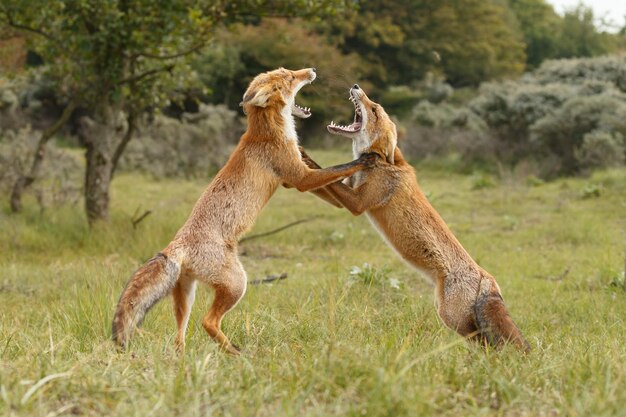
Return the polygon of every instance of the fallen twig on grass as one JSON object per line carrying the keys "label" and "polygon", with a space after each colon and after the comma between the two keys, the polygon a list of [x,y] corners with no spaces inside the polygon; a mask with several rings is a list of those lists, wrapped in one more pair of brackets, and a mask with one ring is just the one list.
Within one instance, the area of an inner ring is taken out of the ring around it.
{"label": "fallen twig on grass", "polygon": [[285,272],[279,275],[268,275],[267,277],[263,279],[253,280],[248,282],[249,285],[256,285],[270,283],[275,281],[282,280],[286,279],[289,275]]}
{"label": "fallen twig on grass", "polygon": [[269,236],[278,233],[294,226],[314,220],[318,218],[323,217],[321,216],[318,215],[298,220],[280,227],[266,232],[255,234],[242,238],[239,242],[240,244],[246,241]]}
{"label": "fallen twig on grass", "polygon": [[133,229],[136,229],[137,225],[142,221],[149,215],[152,213],[152,210],[146,210],[141,216],[132,218],[131,220],[132,226],[133,224]]}

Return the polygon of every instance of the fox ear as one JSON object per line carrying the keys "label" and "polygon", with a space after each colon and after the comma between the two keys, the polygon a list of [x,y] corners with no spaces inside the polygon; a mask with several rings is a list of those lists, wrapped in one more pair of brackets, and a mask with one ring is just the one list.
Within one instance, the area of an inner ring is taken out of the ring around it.
{"label": "fox ear", "polygon": [[394,165],[395,161],[394,159],[395,149],[395,144],[388,144],[388,147],[386,151],[386,158],[388,163],[392,165]]}
{"label": "fox ear", "polygon": [[396,162],[394,156],[397,143],[397,135],[396,130],[394,125],[386,135],[377,140],[376,146],[372,146],[372,150],[376,151],[379,155],[384,156],[387,162],[392,165]]}
{"label": "fox ear", "polygon": [[249,104],[259,107],[267,107],[269,99],[275,90],[271,85],[267,85],[262,87],[257,90],[249,90],[244,94],[243,101],[239,104],[242,106]]}
{"label": "fox ear", "polygon": [[387,162],[394,166],[395,160],[394,156],[395,152],[397,145],[397,130],[395,124],[392,124],[392,128],[387,142],[386,154]]}

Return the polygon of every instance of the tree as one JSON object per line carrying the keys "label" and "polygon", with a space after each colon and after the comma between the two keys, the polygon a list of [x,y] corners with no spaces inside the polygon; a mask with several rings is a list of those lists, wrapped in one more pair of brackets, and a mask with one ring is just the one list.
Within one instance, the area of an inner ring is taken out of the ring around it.
{"label": "tree", "polygon": [[559,29],[563,20],[556,13],[551,5],[544,0],[509,0],[510,6],[514,13],[524,37],[524,41],[526,45],[527,65],[531,68],[538,67],[544,60],[555,57],[558,51],[559,33]]}
{"label": "tree", "polygon": [[366,62],[370,80],[379,86],[387,84],[408,84],[420,80],[429,72],[440,72],[455,86],[476,85],[485,80],[519,74],[523,69],[525,60],[524,47],[514,19],[505,3],[494,0],[471,0],[437,1],[415,0],[408,1],[392,0],[372,0],[360,3],[360,8],[340,21],[324,21],[321,29],[332,39],[337,40],[345,52],[356,52]]}
{"label": "tree", "polygon": [[[108,218],[110,184],[118,162],[133,134],[138,120],[146,110],[162,108],[168,99],[168,92],[192,82],[191,71],[186,58],[203,48],[211,38],[212,32],[216,25],[256,19],[259,15],[303,15],[308,17],[337,12],[350,7],[352,2],[345,0],[250,1],[190,0],[22,0],[15,2],[3,2],[0,6],[0,23],[29,34],[30,47],[43,58],[58,95],[64,98],[71,114],[75,106],[83,115],[78,133],[81,144],[85,149],[86,163],[84,189],[87,218],[90,224]],[[43,134],[37,152],[42,157],[49,135]],[[27,181],[21,180],[26,186],[36,179],[37,170],[33,169]]]}
{"label": "tree", "polygon": [[[351,106],[346,106],[347,90],[361,77],[360,68],[362,61],[354,54],[342,54],[340,50],[327,42],[324,37],[314,32],[300,19],[264,19],[256,25],[237,24],[228,29],[221,29],[216,32],[215,37],[216,42],[200,54],[194,65],[202,82],[210,89],[211,95],[207,98],[214,103],[225,103],[236,110],[241,99],[241,94],[232,92],[242,92],[253,77],[258,73],[280,66],[293,69],[316,66],[319,79],[313,86],[302,91],[299,96],[300,104],[314,108],[313,118],[305,125],[310,128],[321,128],[320,123],[327,123],[333,118],[350,117],[353,113]],[[306,140],[307,134],[302,137]]]}
{"label": "tree", "polygon": [[589,57],[603,55],[614,51],[617,46],[618,37],[609,33],[601,32],[596,27],[593,9],[580,3],[577,7],[565,12],[561,26],[559,39],[557,57],[563,58],[580,57]]}

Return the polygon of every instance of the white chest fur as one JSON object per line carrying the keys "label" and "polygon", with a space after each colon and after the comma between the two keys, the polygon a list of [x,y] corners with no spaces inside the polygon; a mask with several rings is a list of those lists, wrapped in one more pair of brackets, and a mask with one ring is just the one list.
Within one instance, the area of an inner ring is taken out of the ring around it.
{"label": "white chest fur", "polygon": [[[359,135],[353,139],[352,145],[353,151],[353,155],[354,159],[358,159],[370,146],[369,142],[365,136]],[[348,177],[349,183],[352,187],[357,187],[365,181],[367,177],[366,172],[360,171],[356,173],[351,177],[349,179]]]}
{"label": "white chest fur", "polygon": [[353,151],[353,155],[355,159],[359,158],[370,146],[370,143],[365,135],[359,133],[357,137],[353,138],[352,145]]}
{"label": "white chest fur", "polygon": [[285,136],[288,140],[292,140],[296,142],[298,141],[298,139],[295,125],[295,121],[291,111],[291,106],[286,106],[282,108],[281,114],[284,122]]}

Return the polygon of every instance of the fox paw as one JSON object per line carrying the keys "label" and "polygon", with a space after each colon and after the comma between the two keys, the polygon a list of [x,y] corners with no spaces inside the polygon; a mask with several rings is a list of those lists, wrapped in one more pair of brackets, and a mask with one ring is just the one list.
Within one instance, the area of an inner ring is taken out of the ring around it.
{"label": "fox paw", "polygon": [[358,161],[362,164],[367,168],[371,168],[375,166],[379,155],[375,153],[364,153],[359,157]]}

